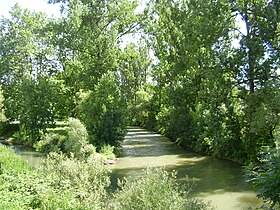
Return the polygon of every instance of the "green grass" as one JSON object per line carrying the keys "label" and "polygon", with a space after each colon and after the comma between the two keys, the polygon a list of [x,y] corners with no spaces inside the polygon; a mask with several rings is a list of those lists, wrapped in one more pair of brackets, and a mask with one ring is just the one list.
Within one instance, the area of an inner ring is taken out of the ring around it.
{"label": "green grass", "polygon": [[29,172],[31,171],[31,167],[28,163],[28,162],[22,159],[18,156],[10,149],[7,147],[3,145],[0,145],[0,174],[8,173],[22,173]]}

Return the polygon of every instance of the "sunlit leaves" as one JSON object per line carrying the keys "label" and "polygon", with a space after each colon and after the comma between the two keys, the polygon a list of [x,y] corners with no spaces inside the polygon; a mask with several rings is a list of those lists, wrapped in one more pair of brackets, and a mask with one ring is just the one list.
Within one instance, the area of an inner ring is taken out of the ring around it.
{"label": "sunlit leaves", "polygon": [[81,104],[81,110],[82,112],[81,117],[89,133],[90,143],[95,145],[100,149],[103,144],[117,145],[119,140],[121,140],[124,134],[124,130],[126,125],[125,119],[125,104],[121,95],[116,76],[115,72],[109,72],[102,76],[98,84],[95,86],[94,91],[91,91]]}

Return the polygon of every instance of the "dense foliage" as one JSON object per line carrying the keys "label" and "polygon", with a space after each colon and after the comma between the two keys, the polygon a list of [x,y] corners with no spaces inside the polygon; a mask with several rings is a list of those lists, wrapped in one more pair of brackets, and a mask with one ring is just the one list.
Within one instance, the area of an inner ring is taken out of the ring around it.
{"label": "dense foliage", "polygon": [[156,123],[142,121],[143,125],[152,125],[159,131],[171,138],[197,151],[242,162],[254,161],[261,147],[267,145],[273,146],[274,142],[273,130],[279,123],[279,78],[279,47],[277,25],[279,21],[279,1],[220,1],[216,2],[208,1],[163,1],[150,1],[146,10],[147,20],[143,25],[146,32],[149,36],[151,44],[158,61],[153,72],[153,80],[155,81],[154,92],[150,102],[155,106],[147,106],[149,114],[146,116],[156,116],[151,119]]}
{"label": "dense foliage", "polygon": [[109,72],[102,76],[98,84],[95,86],[94,91],[91,91],[81,104],[82,119],[89,133],[90,141],[93,144],[99,147],[105,144],[118,145],[118,141],[124,137],[126,124],[125,119],[125,104],[121,95],[120,91],[118,87],[116,76],[113,72]]}
{"label": "dense foliage", "polygon": [[[16,137],[31,145],[35,143],[47,133],[47,128],[52,126],[59,120],[64,120],[70,117],[79,118],[85,125],[89,133],[90,142],[99,148],[108,144],[117,145],[124,134],[124,128],[127,123],[142,125],[158,131],[172,139],[196,151],[245,163],[255,161],[261,146],[273,146],[275,139],[273,132],[279,121],[279,1],[239,1],[223,0],[218,2],[190,0],[186,1],[152,0],[139,7],[136,1],[97,1],[79,0],[77,1],[49,1],[49,3],[60,3],[63,16],[55,19],[42,14],[23,10],[17,5],[12,9],[10,19],[2,18],[0,39],[1,83],[4,99],[3,103],[6,117],[9,122],[19,121],[21,130]],[[124,46],[123,41],[132,34],[138,41]]]}
{"label": "dense foliage", "polygon": [[69,158],[62,154],[52,153],[46,158],[40,170],[35,169],[30,167],[27,162],[19,158],[9,149],[0,145],[1,153],[0,196],[0,205],[1,209],[87,209],[100,209],[103,204],[103,200],[107,197],[106,188],[109,184],[109,179],[108,172],[104,165],[97,156],[92,156],[82,161],[69,156]]}
{"label": "dense foliage", "polygon": [[249,182],[252,188],[258,192],[258,197],[263,199],[269,203],[271,209],[276,208],[280,206],[280,149],[279,145],[280,141],[280,131],[278,128],[278,133],[276,134],[277,138],[277,145],[276,149],[266,148],[259,154],[258,163],[251,163],[245,167],[245,173],[247,181]]}
{"label": "dense foliage", "polygon": [[247,173],[247,178],[253,188],[259,192],[258,197],[262,198],[266,200],[271,203],[271,207],[273,207],[278,204],[279,206],[280,202],[280,190],[279,192],[280,186],[280,160],[279,151],[273,150],[269,150],[261,153],[260,163],[259,165],[253,164],[252,163],[245,168]]}
{"label": "dense foliage", "polygon": [[63,126],[52,129],[48,129],[48,133],[40,140],[34,146],[38,151],[44,153],[57,152],[61,152],[69,156],[73,156],[79,158],[87,157],[91,155],[97,153],[95,152],[96,148],[93,145],[89,143],[89,139],[87,130],[83,124],[77,119],[73,118],[69,118],[66,124],[63,124]]}

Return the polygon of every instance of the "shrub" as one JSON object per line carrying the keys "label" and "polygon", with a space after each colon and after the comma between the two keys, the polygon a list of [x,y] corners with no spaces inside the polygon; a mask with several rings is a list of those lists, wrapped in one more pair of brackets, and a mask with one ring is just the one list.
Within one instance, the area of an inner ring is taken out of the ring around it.
{"label": "shrub", "polygon": [[47,153],[54,152],[60,152],[60,151],[69,155],[73,155],[76,157],[88,157],[92,154],[96,154],[96,148],[88,143],[88,134],[86,129],[84,125],[77,119],[73,118],[69,118],[68,124],[68,128],[58,129],[50,129],[53,131],[50,133],[46,133],[43,139],[38,142],[34,145],[37,150],[41,152]]}
{"label": "shrub", "polygon": [[245,173],[247,181],[251,184],[251,187],[255,190],[259,192],[258,197],[266,200],[271,203],[271,209],[276,205],[280,205],[280,151],[275,149],[274,150],[270,149],[266,149],[265,151],[260,154],[259,164],[255,164],[251,163],[245,167]]}
{"label": "shrub", "polygon": [[[68,209],[76,203],[80,203],[83,208],[79,209],[98,209],[102,207],[104,201],[107,197],[106,188],[110,185],[108,171],[104,165],[102,160],[96,155],[92,155],[85,160],[78,159],[74,157],[68,157],[63,154],[54,153],[50,153],[48,157],[44,162],[43,167],[43,173],[49,178],[47,179],[52,180],[53,191],[45,193],[47,194],[40,196],[40,200],[42,206],[49,206],[51,202],[55,205],[61,201],[60,209],[63,205],[68,208],[61,208],[64,209]],[[49,209],[57,208],[59,206],[53,206]],[[67,199],[62,196],[60,196],[64,194]],[[46,195],[48,198],[47,200],[45,199]],[[57,197],[54,195],[58,195]]]}
{"label": "shrub", "polygon": [[66,136],[50,132],[52,133],[49,133],[45,134],[43,138],[39,141],[34,144],[34,148],[35,147],[37,151],[44,153],[56,152],[63,151],[64,149],[64,145],[66,140]]}
{"label": "shrub", "polygon": [[93,209],[102,209],[106,201],[108,195],[106,189],[109,184],[109,178],[108,171],[99,156],[91,156],[84,160],[77,159],[73,157],[68,157],[64,154],[52,153],[45,160],[40,170],[30,167],[27,162],[23,160],[6,147],[0,145],[0,209],[61,209],[65,210],[74,209],[88,210]]}
{"label": "shrub", "polygon": [[166,171],[162,169],[152,169],[148,168],[144,175],[134,181],[130,182],[125,181],[120,183],[120,188],[114,195],[114,201],[110,208],[113,209],[121,209],[119,210],[128,209],[126,210],[133,209],[167,209],[173,210],[180,209],[191,209],[193,210],[198,209],[200,210],[208,208],[208,205],[204,203],[199,200],[192,198],[190,194],[190,188],[184,189],[179,186],[175,179],[177,174],[173,172],[170,174]]}
{"label": "shrub", "polygon": [[21,172],[22,173],[28,172],[32,169],[31,168],[27,162],[23,160],[15,154],[12,150],[5,146],[0,144],[0,175],[3,174],[13,174]]}
{"label": "shrub", "polygon": [[184,189],[179,186],[175,179],[175,173],[170,174],[162,169],[147,169],[143,177],[131,182],[122,182],[118,191],[109,198],[108,187],[110,183],[109,172],[104,163],[101,155],[91,155],[87,158],[80,158],[70,157],[62,153],[50,153],[44,161],[40,169],[36,169],[29,166],[27,162],[23,160],[6,147],[0,145],[0,209],[46,209],[77,210],[106,209],[173,209],[207,209],[207,205],[198,200],[191,197],[189,188]]}
{"label": "shrub", "polygon": [[10,149],[5,146],[0,145],[0,209],[12,209],[10,210],[19,209],[30,209],[29,205],[34,195],[39,193],[45,188],[45,184],[44,177],[39,175],[32,167],[28,165],[27,161],[23,160],[18,156]]}
{"label": "shrub", "polygon": [[67,141],[65,143],[65,152],[69,154],[72,153],[76,156],[80,156],[82,151],[82,148],[86,146],[87,143],[88,145],[88,134],[86,129],[84,125],[77,119],[73,118],[69,118],[69,122],[68,135]]}
{"label": "shrub", "polygon": [[11,138],[11,141],[14,143],[18,143],[22,144],[22,143],[26,145],[32,146],[32,143],[29,132],[28,131],[24,125],[20,125],[19,128],[19,130],[14,133]]}
{"label": "shrub", "polygon": [[112,160],[116,158],[115,154],[114,153],[114,146],[107,145],[103,145],[100,150],[99,152],[100,154],[105,156],[107,159]]}
{"label": "shrub", "polygon": [[121,94],[117,83],[118,83],[115,73],[109,72],[103,75],[98,84],[94,87],[94,91],[90,92],[87,96],[82,102],[80,106],[81,112],[81,118],[87,129],[89,133],[90,143],[94,144],[99,150],[103,144],[117,145],[119,140],[120,140],[124,137],[126,124],[125,119],[126,110],[124,101]]}

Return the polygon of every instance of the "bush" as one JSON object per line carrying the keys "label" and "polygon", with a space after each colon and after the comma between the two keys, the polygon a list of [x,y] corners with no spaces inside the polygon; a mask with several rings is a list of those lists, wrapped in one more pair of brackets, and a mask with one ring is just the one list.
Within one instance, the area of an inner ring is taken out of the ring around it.
{"label": "bush", "polygon": [[37,151],[44,153],[56,152],[63,151],[64,149],[64,145],[66,140],[66,136],[51,132],[44,135],[44,136],[41,140],[34,144],[34,148],[35,147]]}
{"label": "bush", "polygon": [[23,160],[15,154],[12,150],[5,146],[0,144],[0,175],[3,174],[13,174],[21,172],[22,173],[28,172],[32,169],[31,168],[27,162]]}
{"label": "bush", "polygon": [[88,145],[88,134],[86,129],[84,125],[77,119],[73,118],[69,118],[69,122],[68,135],[67,141],[65,143],[65,152],[69,154],[72,153],[76,156],[80,156],[82,151],[82,148],[86,146],[87,143]]}
{"label": "bush", "polygon": [[171,175],[166,171],[162,169],[152,169],[148,168],[144,175],[134,181],[130,182],[125,181],[120,183],[121,189],[117,191],[114,195],[114,200],[113,205],[109,208],[114,209],[118,209],[122,210],[125,209],[129,210],[140,209],[146,210],[147,209],[168,209],[172,210],[181,209],[189,209],[196,210],[209,209],[208,205],[204,203],[199,200],[192,198],[190,194],[190,188],[184,189],[180,187],[176,180],[176,173],[171,173]]}
{"label": "bush", "polygon": [[175,141],[179,143],[183,143],[188,146],[192,146],[191,144],[193,139],[192,134],[194,129],[193,120],[190,114],[187,106],[181,107],[183,106],[178,106],[166,107],[162,106],[160,111],[157,116],[158,123],[157,128],[158,131],[163,134],[169,138],[173,141]]}
{"label": "bush", "polygon": [[11,141],[16,144],[26,144],[24,145],[32,146],[32,141],[30,137],[30,135],[28,131],[24,125],[20,125],[19,128],[19,130],[14,133],[11,137]]}
{"label": "bush", "polygon": [[[77,209],[76,207],[70,208],[73,205],[80,203],[82,208],[77,208],[80,209],[100,209],[104,203],[103,203],[107,198],[107,194],[106,189],[110,184],[108,171],[101,160],[98,155],[92,155],[84,161],[73,157],[68,157],[63,154],[54,153],[50,153],[43,165],[43,173],[47,176],[49,180],[52,180],[52,185],[54,189],[50,192],[46,192],[46,194],[39,197],[42,206],[48,206],[53,205],[47,209],[59,208],[68,209]],[[61,202],[60,206],[54,206]],[[45,200],[46,195],[49,199]],[[62,196],[60,195],[65,195],[66,197]]]}
{"label": "bush", "polygon": [[44,162],[40,170],[30,167],[27,162],[23,160],[6,147],[0,145],[0,209],[61,209],[66,210],[73,209],[102,209],[106,202],[108,196],[106,189],[109,184],[109,178],[108,171],[99,156],[91,156],[85,160],[78,159],[61,154],[55,153],[51,153]]}
{"label": "bush", "polygon": [[192,198],[189,192],[189,188],[183,190],[175,180],[175,173],[170,174],[162,169],[147,169],[144,176],[132,182],[122,182],[118,191],[112,195],[108,194],[108,187],[110,183],[109,172],[103,162],[103,156],[99,155],[91,155],[87,158],[80,159],[73,157],[69,157],[65,154],[61,153],[50,153],[44,161],[40,169],[36,169],[29,166],[27,162],[23,160],[12,152],[12,150],[0,145],[0,209],[6,209],[10,210],[19,209],[55,209],[68,210],[115,209],[180,209],[207,209],[207,205],[196,199]]}
{"label": "bush", "polygon": [[27,162],[28,161],[23,160],[18,156],[10,149],[5,146],[0,145],[0,209],[12,209],[10,210],[19,209],[30,209],[29,205],[34,195],[39,193],[43,189],[45,185],[44,176],[40,176]]}
{"label": "bush", "polygon": [[116,158],[115,154],[114,153],[114,146],[107,145],[103,145],[100,150],[99,152],[100,154],[105,156],[107,159],[112,160]]}
{"label": "bush", "polygon": [[95,86],[94,91],[90,92],[86,98],[82,102],[80,106],[81,112],[81,118],[87,129],[89,133],[90,143],[94,144],[99,150],[102,145],[117,145],[119,140],[120,140],[124,137],[126,124],[125,119],[126,110],[124,101],[122,97],[117,83],[118,83],[115,73],[111,72],[103,75],[98,84]]}
{"label": "bush", "polygon": [[268,201],[271,202],[271,209],[276,205],[280,205],[280,150],[275,150],[267,149],[260,154],[259,164],[254,164],[252,163],[245,167],[245,173],[247,181],[251,184],[251,187],[255,190],[259,192],[258,197]]}
{"label": "bush", "polygon": [[42,140],[38,142],[34,145],[37,150],[41,152],[47,153],[54,152],[60,152],[60,151],[69,155],[73,155],[76,157],[82,157],[84,158],[96,153],[96,148],[92,145],[89,144],[88,135],[87,131],[84,125],[77,119],[73,118],[69,118],[68,127],[63,129],[64,130],[59,129],[59,130],[52,129],[52,132],[45,135]]}

